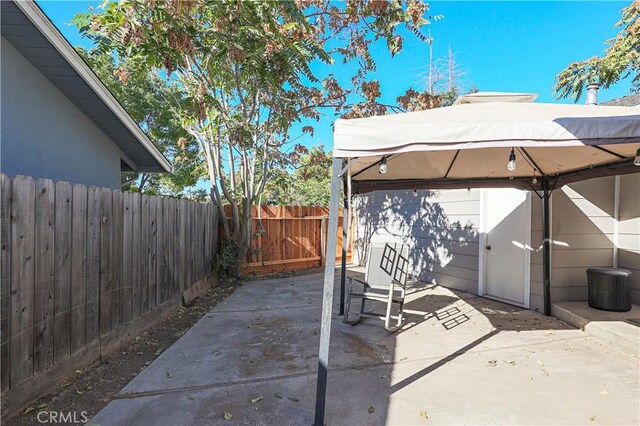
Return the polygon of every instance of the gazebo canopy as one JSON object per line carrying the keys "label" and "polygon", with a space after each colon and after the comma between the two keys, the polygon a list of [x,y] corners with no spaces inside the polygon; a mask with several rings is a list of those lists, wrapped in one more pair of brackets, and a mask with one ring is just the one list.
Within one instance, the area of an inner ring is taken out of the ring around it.
{"label": "gazebo canopy", "polygon": [[[551,312],[550,285],[550,215],[549,202],[551,190],[570,182],[602,176],[640,172],[640,168],[634,164],[634,158],[640,155],[640,109],[636,107],[548,104],[536,104],[524,93],[502,99],[510,102],[486,102],[494,96],[485,94],[484,98],[439,109],[358,119],[338,120],[335,125],[331,191],[323,297],[316,402],[316,425],[323,425],[329,361],[329,348],[334,286],[335,250],[337,238],[340,180],[346,178],[347,186],[344,211],[347,216],[351,191],[360,193],[377,190],[433,188],[508,187],[542,190],[543,212],[543,294],[545,315]],[[347,230],[343,238],[340,310],[342,315],[345,286]]]}
{"label": "gazebo canopy", "polygon": [[[623,174],[639,171],[632,163],[640,146],[640,108],[585,105],[499,102],[459,103],[449,107],[416,112],[347,120],[336,120],[334,137],[334,157],[353,159],[350,170],[355,192],[364,192],[380,189],[423,187],[438,188],[507,186],[525,189],[540,189],[539,178],[544,175],[551,179],[554,187],[573,181],[610,174]],[[516,169],[511,171],[506,168],[513,148],[516,159]],[[387,173],[381,174],[378,166],[384,160],[387,164]],[[533,185],[534,176],[539,183]]]}

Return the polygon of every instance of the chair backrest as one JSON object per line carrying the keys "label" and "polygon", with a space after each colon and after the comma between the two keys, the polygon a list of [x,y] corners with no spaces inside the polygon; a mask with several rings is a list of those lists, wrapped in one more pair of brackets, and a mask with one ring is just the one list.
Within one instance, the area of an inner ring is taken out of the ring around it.
{"label": "chair backrest", "polygon": [[393,280],[398,284],[404,287],[406,284],[408,273],[408,269],[409,263],[407,257],[403,256],[402,254],[398,254],[396,261],[395,266],[393,273]]}
{"label": "chair backrest", "polygon": [[400,256],[404,256],[405,262],[408,255],[408,246],[400,243],[371,243],[365,278],[365,280],[371,288],[387,289],[396,269],[397,260]]}

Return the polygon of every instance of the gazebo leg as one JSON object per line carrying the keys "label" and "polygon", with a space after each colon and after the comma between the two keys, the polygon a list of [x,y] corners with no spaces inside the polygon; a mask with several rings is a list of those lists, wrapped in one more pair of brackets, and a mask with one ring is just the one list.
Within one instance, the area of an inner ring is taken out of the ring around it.
{"label": "gazebo leg", "polygon": [[339,314],[344,316],[345,310],[346,279],[346,270],[348,247],[349,243],[350,225],[351,183],[350,176],[347,170],[347,175],[344,179],[344,198],[342,234],[342,246],[341,269],[340,307]]}
{"label": "gazebo leg", "polygon": [[319,360],[317,376],[315,419],[315,426],[324,426],[324,421],[329,355],[329,348],[334,287],[335,267],[340,191],[340,174],[343,161],[339,158],[334,158],[332,164],[331,193],[327,234],[323,295],[319,353]]}
{"label": "gazebo leg", "polygon": [[551,258],[550,249],[551,245],[550,226],[550,216],[549,199],[550,195],[549,190],[549,183],[548,179],[545,175],[542,179],[543,197],[543,280],[543,288],[544,310],[545,315],[551,315],[550,284],[550,276],[551,272],[550,268]]}

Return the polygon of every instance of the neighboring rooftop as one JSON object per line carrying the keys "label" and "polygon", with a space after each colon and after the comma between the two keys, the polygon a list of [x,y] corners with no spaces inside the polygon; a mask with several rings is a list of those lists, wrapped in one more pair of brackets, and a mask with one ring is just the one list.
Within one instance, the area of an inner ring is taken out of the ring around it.
{"label": "neighboring rooftop", "polygon": [[613,106],[627,106],[627,107],[640,105],[640,93],[634,94],[615,99],[608,101],[600,103],[600,105]]}
{"label": "neighboring rooftop", "polygon": [[111,139],[118,145],[121,150],[134,164],[128,164],[132,170],[143,172],[171,172],[171,165],[158,148],[146,135],[39,7],[32,1],[3,1],[1,9],[1,34],[5,38]]}

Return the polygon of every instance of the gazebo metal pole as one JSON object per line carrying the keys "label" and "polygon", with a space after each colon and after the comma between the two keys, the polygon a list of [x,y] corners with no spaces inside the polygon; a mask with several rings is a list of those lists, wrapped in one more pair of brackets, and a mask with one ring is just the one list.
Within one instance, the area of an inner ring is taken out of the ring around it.
{"label": "gazebo metal pole", "polygon": [[334,157],[332,165],[331,193],[327,234],[324,281],[322,305],[322,311],[320,335],[319,356],[317,378],[315,420],[314,425],[319,426],[324,426],[324,419],[329,358],[329,349],[334,288],[335,266],[340,192],[340,175],[342,164],[342,159]]}
{"label": "gazebo metal pole", "polygon": [[542,176],[543,202],[543,288],[544,310],[544,315],[551,315],[550,281],[551,269],[551,258],[550,249],[551,245],[550,226],[550,216],[549,199],[550,195],[549,190],[549,182],[547,176]]}
{"label": "gazebo metal pole", "polygon": [[350,222],[351,188],[351,177],[349,172],[347,170],[347,174],[344,180],[344,198],[342,236],[341,276],[340,301],[339,314],[344,316],[346,283],[346,270],[348,246],[349,242]]}

